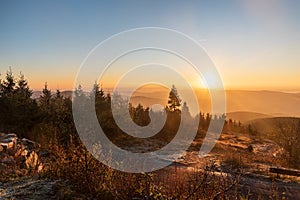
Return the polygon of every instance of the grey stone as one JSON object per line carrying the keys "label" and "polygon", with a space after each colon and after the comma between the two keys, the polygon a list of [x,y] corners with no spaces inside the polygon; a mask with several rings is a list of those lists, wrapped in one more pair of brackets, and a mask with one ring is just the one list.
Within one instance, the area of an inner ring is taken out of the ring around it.
{"label": "grey stone", "polygon": [[15,163],[14,159],[10,157],[6,157],[1,160],[1,161],[3,164],[10,165],[14,165]]}
{"label": "grey stone", "polygon": [[21,143],[29,148],[40,148],[40,145],[37,143],[31,140],[24,138],[22,138]]}
{"label": "grey stone", "polygon": [[36,152],[32,151],[26,159],[25,162],[27,168],[30,169],[30,168],[33,169],[37,166],[38,160],[38,154],[37,156]]}

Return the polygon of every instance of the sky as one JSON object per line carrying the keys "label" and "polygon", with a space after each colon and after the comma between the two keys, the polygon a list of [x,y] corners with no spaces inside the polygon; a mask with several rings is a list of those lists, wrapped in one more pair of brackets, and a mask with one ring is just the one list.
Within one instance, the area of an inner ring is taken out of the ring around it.
{"label": "sky", "polygon": [[81,64],[88,54],[97,44],[115,34],[129,29],[145,27],[160,27],[176,30],[188,35],[200,43],[217,67],[226,89],[265,90],[300,91],[300,15],[299,11],[300,1],[289,0],[285,1],[277,0],[237,0],[187,1],[91,1],[43,0],[13,1],[0,0],[0,71],[3,77],[10,66],[15,74],[22,72],[28,80],[31,88],[35,90],[41,90],[46,81],[50,88],[65,90],[73,88],[77,73]]}

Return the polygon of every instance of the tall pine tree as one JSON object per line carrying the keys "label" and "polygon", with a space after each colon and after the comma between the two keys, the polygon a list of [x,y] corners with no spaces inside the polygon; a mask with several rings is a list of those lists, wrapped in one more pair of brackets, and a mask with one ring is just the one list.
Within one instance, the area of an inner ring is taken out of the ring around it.
{"label": "tall pine tree", "polygon": [[181,98],[180,100],[177,89],[174,84],[173,86],[172,84],[172,86],[171,90],[169,94],[168,107],[167,107],[170,112],[175,112],[180,111],[181,102]]}

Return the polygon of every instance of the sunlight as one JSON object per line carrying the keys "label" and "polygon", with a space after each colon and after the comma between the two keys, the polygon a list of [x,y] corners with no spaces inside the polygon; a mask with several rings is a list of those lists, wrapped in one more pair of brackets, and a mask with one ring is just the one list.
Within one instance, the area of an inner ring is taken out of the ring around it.
{"label": "sunlight", "polygon": [[203,80],[203,79],[200,75],[197,80],[197,82],[196,87],[202,89],[207,89],[207,86]]}

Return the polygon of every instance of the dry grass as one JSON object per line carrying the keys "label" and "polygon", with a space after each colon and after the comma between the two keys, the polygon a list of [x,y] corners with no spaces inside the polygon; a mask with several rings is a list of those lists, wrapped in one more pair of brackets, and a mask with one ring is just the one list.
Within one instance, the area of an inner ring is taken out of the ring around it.
{"label": "dry grass", "polygon": [[234,187],[237,182],[236,177],[215,173],[212,168],[208,167],[205,169],[188,169],[175,166],[170,166],[164,169],[151,173],[144,173],[138,174],[126,173],[114,170],[102,164],[94,158],[81,146],[73,145],[67,149],[56,146],[51,147],[53,152],[51,166],[46,174],[49,177],[57,179],[58,178],[67,180],[80,192],[95,198],[108,199],[215,199],[213,198],[224,199],[233,198],[237,196]]}

